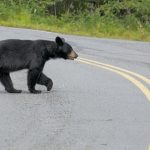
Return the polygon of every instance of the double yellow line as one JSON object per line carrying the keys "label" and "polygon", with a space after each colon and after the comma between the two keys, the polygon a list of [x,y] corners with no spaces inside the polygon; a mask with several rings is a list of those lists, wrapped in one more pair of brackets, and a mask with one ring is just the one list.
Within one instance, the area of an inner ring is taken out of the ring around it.
{"label": "double yellow line", "polygon": [[86,64],[90,65],[104,69],[111,71],[120,75],[125,78],[131,82],[143,92],[143,93],[147,98],[150,103],[150,90],[142,83],[140,82],[143,81],[147,84],[150,85],[150,79],[149,79],[146,77],[137,73],[121,68],[107,64],[99,62],[99,61],[90,60],[90,59],[83,58],[79,57],[81,58],[76,59],[76,61]]}

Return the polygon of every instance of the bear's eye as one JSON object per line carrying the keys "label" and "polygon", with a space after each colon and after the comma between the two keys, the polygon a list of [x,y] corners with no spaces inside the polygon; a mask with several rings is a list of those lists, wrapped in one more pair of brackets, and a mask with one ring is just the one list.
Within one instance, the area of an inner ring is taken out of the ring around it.
{"label": "bear's eye", "polygon": [[72,51],[72,47],[67,44],[64,44],[63,47],[63,52],[66,53],[70,53]]}

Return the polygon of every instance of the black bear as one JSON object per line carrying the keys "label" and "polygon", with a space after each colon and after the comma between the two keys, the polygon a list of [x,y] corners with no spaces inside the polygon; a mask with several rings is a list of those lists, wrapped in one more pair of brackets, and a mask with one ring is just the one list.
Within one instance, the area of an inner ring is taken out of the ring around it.
{"label": "black bear", "polygon": [[55,41],[39,40],[27,40],[11,39],[0,41],[0,80],[3,85],[4,86],[6,91],[10,93],[21,93],[21,90],[16,90],[13,86],[12,80],[11,80],[10,76],[10,72],[17,71],[23,69],[28,69],[27,82],[28,88],[31,93],[41,93],[41,91],[35,89],[35,87],[36,83],[41,85],[45,85],[47,87],[47,91],[50,91],[53,85],[53,84],[52,80],[42,73],[43,69],[44,66],[46,61],[52,58],[53,59],[57,58],[70,59],[72,60],[78,57],[78,56],[71,46],[67,43],[66,44],[65,40],[59,37],[56,37]]}

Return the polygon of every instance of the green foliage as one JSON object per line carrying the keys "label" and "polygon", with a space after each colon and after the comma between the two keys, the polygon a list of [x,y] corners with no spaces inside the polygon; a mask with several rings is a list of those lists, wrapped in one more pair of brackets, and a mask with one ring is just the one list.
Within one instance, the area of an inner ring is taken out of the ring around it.
{"label": "green foliage", "polygon": [[142,22],[145,23],[145,22],[150,21],[150,0],[128,0],[130,1],[123,0],[120,2],[118,1],[114,2],[113,0],[109,2],[110,3],[105,4],[100,7],[100,11],[101,11],[106,15],[108,16],[113,15],[119,18],[122,18],[126,16],[133,15],[137,18]]}
{"label": "green foliage", "polygon": [[102,37],[123,38],[141,40],[145,40],[150,41],[150,0],[27,0],[29,1],[23,0],[0,0],[0,24],[2,25],[15,26],[30,27],[38,29],[42,29],[59,32],[75,34],[91,35],[94,36]]}

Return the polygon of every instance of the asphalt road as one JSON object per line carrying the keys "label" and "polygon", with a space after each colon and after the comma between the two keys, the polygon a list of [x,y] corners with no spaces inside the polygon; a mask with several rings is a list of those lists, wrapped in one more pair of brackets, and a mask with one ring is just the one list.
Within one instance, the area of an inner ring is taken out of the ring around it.
{"label": "asphalt road", "polygon": [[[53,79],[54,85],[51,92],[46,92],[46,88],[38,85],[37,89],[43,90],[42,94],[36,95],[28,93],[26,82],[26,70],[16,72],[11,74],[15,87],[24,91],[20,94],[9,94],[5,92],[3,87],[0,84],[0,150],[147,150],[150,145],[150,72],[150,43],[118,40],[113,40],[65,35],[57,33],[53,33],[42,31],[23,29],[0,27],[0,40],[11,38],[28,39],[46,39],[54,40],[57,35],[64,37],[74,48],[80,57],[77,61],[63,60],[50,60],[46,65],[44,69],[45,74]],[[123,68],[127,70],[118,70]],[[120,67],[118,69],[113,67]]]}

